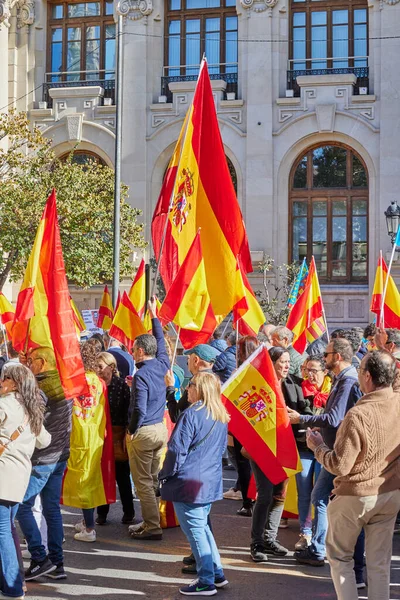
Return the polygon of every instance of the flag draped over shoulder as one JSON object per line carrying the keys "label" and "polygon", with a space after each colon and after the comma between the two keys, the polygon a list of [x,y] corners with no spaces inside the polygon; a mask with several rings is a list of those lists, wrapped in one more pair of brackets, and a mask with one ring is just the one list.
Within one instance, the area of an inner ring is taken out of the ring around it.
{"label": "flag draped over shoulder", "polygon": [[146,286],[145,267],[145,263],[144,259],[142,259],[129,292],[128,296],[140,318],[144,317],[146,301]]}
{"label": "flag draped over shoulder", "polygon": [[0,315],[1,321],[6,330],[8,337],[11,339],[12,324],[14,320],[15,310],[12,305],[2,292],[0,292]]}
{"label": "flag draped over shoulder", "polygon": [[109,335],[124,344],[130,353],[136,337],[147,332],[146,331],[141,320],[128,296],[125,291],[122,296],[109,331]]}
{"label": "flag draped over shoulder", "polygon": [[71,305],[63,258],[56,206],[56,195],[54,189],[48,199],[37,232],[17,301],[15,316],[12,328],[12,342],[15,350],[22,351],[41,346],[47,346],[54,349],[57,367],[64,392],[67,398],[89,394],[77,338],[73,311]]}
{"label": "flag draped over shoulder", "polygon": [[[171,287],[200,227],[202,230],[202,246],[207,284],[213,311],[219,321],[232,310],[236,300],[235,280],[232,276],[236,268],[236,256],[241,258],[246,273],[252,270],[250,252],[243,220],[229,172],[218,124],[212,90],[206,62],[203,60],[192,104],[188,112],[173,156],[168,169],[152,221],[152,236],[155,255],[160,267],[160,272],[167,291]],[[164,248],[162,242],[166,225],[166,234]]]}
{"label": "flag draped over shoulder", "polygon": [[265,346],[262,345],[250,356],[222,387],[222,400],[231,417],[229,429],[233,436],[237,438],[272,483],[276,484],[291,476],[302,469],[293,432],[289,420],[287,410],[271,359]]}
{"label": "flag draped over shoulder", "polygon": [[109,330],[111,326],[113,320],[114,314],[113,306],[110,293],[106,284],[104,290],[102,297],[98,313],[98,317],[97,326],[105,330]]}
{"label": "flag draped over shoulder", "polygon": [[314,257],[312,257],[304,291],[298,298],[289,315],[287,326],[294,334],[293,346],[301,355],[305,350],[308,342],[310,343],[322,336],[326,329],[325,325],[322,299],[315,264]]}
{"label": "flag draped over shoulder", "polygon": [[[238,327],[238,331],[240,335],[244,336],[246,335],[257,336],[258,332],[265,321],[265,316],[259,304],[249,281],[241,266],[241,262],[239,260],[239,268],[244,288],[245,297],[244,299],[248,307],[247,311],[243,311],[242,317],[234,307],[233,314],[233,324],[235,328]],[[239,304],[243,307],[243,299]]]}
{"label": "flag draped over shoulder", "polygon": [[93,372],[86,373],[87,382],[90,392],[90,398],[84,400],[74,399],[72,417],[71,448],[66,470],[64,475],[61,499],[61,503],[65,505],[80,508],[92,508],[116,502],[115,468],[111,420],[105,383]]}
{"label": "flag draped over shoulder", "polygon": [[178,272],[169,289],[159,312],[160,320],[164,323],[172,322],[181,328],[180,339],[184,348],[189,348],[200,343],[206,343],[214,330],[217,324],[212,308],[206,279],[205,268],[200,237],[200,232],[198,232]]}
{"label": "flag draped over shoulder", "polygon": [[383,304],[383,294],[385,285],[388,275],[388,269],[384,259],[380,256],[378,263],[373,290],[370,311],[376,314],[376,324],[378,327],[395,328],[400,329],[400,294],[396,285],[390,274],[389,277],[385,298]]}
{"label": "flag draped over shoulder", "polygon": [[298,298],[304,291],[305,286],[308,274],[308,269],[306,261],[306,258],[304,258],[299,271],[296,278],[295,282],[294,282],[288,298],[287,306],[289,310],[293,307],[296,302]]}

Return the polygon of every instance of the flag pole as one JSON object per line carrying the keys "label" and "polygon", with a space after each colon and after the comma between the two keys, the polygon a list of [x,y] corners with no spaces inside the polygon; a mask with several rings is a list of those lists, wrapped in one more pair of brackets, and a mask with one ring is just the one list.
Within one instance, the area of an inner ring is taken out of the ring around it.
{"label": "flag pole", "polygon": [[226,324],[222,333],[222,337],[224,336],[227,329],[229,325],[232,320],[233,315],[231,313]]}
{"label": "flag pole", "polygon": [[5,352],[7,361],[9,360],[8,347],[7,348],[8,340],[6,329],[1,319],[0,318],[0,323],[2,334],[3,332],[3,337],[5,349]]}
{"label": "flag pole", "polygon": [[[383,290],[382,297],[380,312],[380,327],[384,328],[384,292],[386,295],[386,290],[384,286],[383,277],[383,254],[381,249],[380,251],[380,255],[381,275],[381,289]],[[388,281],[388,278],[385,280]]]}
{"label": "flag pole", "polygon": [[[169,219],[169,214],[173,207],[174,199],[174,193],[176,182],[178,175],[178,171],[177,169],[171,195],[169,206],[167,211],[160,247],[160,251],[153,283],[151,293],[152,297],[155,293],[156,285],[159,274],[162,255],[164,249],[167,230],[168,223]],[[187,111],[184,122],[184,133],[182,137],[182,141],[179,153],[179,158],[177,164],[178,167],[182,156],[183,148],[187,132],[189,120],[189,115],[192,108],[195,95],[194,92],[191,103]],[[204,54],[200,66],[198,78],[199,78],[203,65],[206,59]],[[197,82],[196,87],[197,89]]]}
{"label": "flag pole", "polygon": [[[393,244],[393,246],[390,261],[389,263],[387,275],[383,291],[383,294],[381,308],[381,321],[384,320],[384,309],[385,299],[387,291],[392,265],[394,260],[394,256],[396,251],[397,246],[396,241]],[[381,268],[382,278],[383,276],[383,269]],[[384,324],[380,326],[384,327]]]}
{"label": "flag pole", "polygon": [[330,338],[328,326],[326,316],[325,309],[323,303],[322,304],[322,308],[323,316],[326,328],[326,334],[328,342],[328,343],[330,342]]}
{"label": "flag pole", "polygon": [[238,369],[238,350],[239,332],[239,321],[241,317],[237,320],[236,325],[236,366]]}
{"label": "flag pole", "polygon": [[180,335],[181,327],[178,328],[178,329],[175,346],[171,362],[171,370],[175,362],[177,351]]}

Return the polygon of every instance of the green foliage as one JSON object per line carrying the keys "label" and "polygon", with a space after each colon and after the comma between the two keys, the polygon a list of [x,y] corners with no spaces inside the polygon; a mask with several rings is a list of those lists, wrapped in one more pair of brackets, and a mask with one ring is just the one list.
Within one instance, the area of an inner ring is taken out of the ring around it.
{"label": "green foliage", "polygon": [[[56,189],[59,220],[65,265],[69,282],[81,287],[88,287],[112,280],[114,176],[113,170],[108,167],[92,162],[82,166],[72,161],[72,154],[67,161],[58,161],[50,147],[51,142],[42,136],[38,129],[31,130],[25,114],[12,112],[0,116],[0,142],[6,149],[0,151],[0,173],[2,178],[0,193],[0,290],[9,275],[14,282],[22,277],[31,251],[37,228],[48,196],[53,187]],[[143,225],[136,222],[140,212],[126,202],[128,191],[127,185],[121,185],[121,220],[120,267],[121,277],[132,277],[133,267],[131,256],[133,248],[142,248],[146,246],[142,233]]]}
{"label": "green foliage", "polygon": [[300,267],[297,263],[286,264],[275,266],[275,261],[268,254],[259,265],[259,270],[263,275],[263,290],[255,292],[261,307],[266,316],[266,321],[275,325],[286,325],[289,312],[287,306],[287,301],[292,287]]}

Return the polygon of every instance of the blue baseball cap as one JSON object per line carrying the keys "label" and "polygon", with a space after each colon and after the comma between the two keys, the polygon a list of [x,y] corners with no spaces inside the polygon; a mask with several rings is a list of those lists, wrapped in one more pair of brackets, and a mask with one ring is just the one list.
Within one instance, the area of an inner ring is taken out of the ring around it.
{"label": "blue baseball cap", "polygon": [[202,360],[210,363],[214,363],[217,357],[219,356],[220,352],[211,346],[207,344],[199,344],[191,349],[184,351],[185,356],[186,355],[194,354]]}

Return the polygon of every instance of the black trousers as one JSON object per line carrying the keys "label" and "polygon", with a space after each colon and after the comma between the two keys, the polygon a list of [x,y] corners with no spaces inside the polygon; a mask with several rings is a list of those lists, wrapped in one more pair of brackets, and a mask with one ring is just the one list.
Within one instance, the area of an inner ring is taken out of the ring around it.
{"label": "black trousers", "polygon": [[248,508],[252,507],[252,501],[247,495],[252,472],[249,460],[241,454],[241,450],[242,446],[238,440],[234,436],[234,445],[235,455],[237,467],[238,477],[240,485],[240,489],[242,494],[243,500],[243,507]]}
{"label": "black trousers", "polygon": [[[132,490],[132,486],[130,478],[130,472],[129,461],[115,461],[115,468],[116,479],[124,515],[131,516],[133,518],[135,513],[134,508]],[[109,511],[109,505],[108,504],[97,507],[97,513],[100,515],[106,517]]]}

